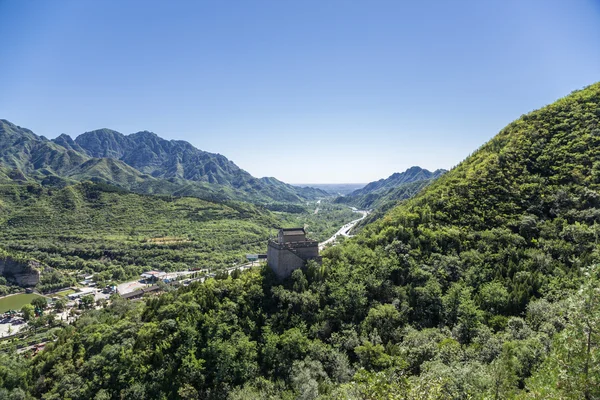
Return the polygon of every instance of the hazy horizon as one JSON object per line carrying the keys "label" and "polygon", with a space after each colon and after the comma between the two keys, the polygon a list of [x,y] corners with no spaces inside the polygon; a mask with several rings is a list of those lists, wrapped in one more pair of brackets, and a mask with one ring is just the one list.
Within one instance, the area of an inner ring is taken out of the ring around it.
{"label": "hazy horizon", "polygon": [[578,0],[566,3],[547,1],[477,1],[412,3],[392,1],[347,3],[343,1],[288,3],[273,1],[227,4],[196,2],[83,2],[71,0],[35,3],[7,0],[0,3],[0,42],[7,58],[0,68],[0,117],[52,139],[62,133],[72,136],[103,127],[127,134],[148,129],[166,139],[186,140],[201,150],[222,154],[256,177],[271,176],[286,182],[340,183],[376,181],[415,165],[431,170],[452,168],[516,118],[600,79],[600,54],[598,50],[600,4],[592,0]]}

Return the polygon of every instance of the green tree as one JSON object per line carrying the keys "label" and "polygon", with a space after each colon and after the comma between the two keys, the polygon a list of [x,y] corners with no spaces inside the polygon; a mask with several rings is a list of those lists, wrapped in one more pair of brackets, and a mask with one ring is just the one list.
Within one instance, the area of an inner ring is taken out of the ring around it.
{"label": "green tree", "polygon": [[34,306],[30,304],[26,304],[21,308],[21,312],[25,321],[30,321],[35,315],[35,311]]}
{"label": "green tree", "polygon": [[36,297],[31,301],[31,305],[36,309],[41,311],[39,312],[43,312],[47,306],[48,303],[47,302],[46,298],[42,297]]}
{"label": "green tree", "polygon": [[600,398],[600,281],[599,277],[600,269],[596,266],[585,273],[585,281],[578,293],[569,300],[568,322],[566,328],[556,336],[552,351],[542,366],[528,382],[529,397],[538,399],[545,398],[584,399],[588,400]]}
{"label": "green tree", "polygon": [[291,277],[293,282],[293,288],[295,292],[301,293],[305,291],[308,286],[308,282],[305,275],[302,270],[303,269],[297,269],[292,272]]}
{"label": "green tree", "polygon": [[370,309],[363,323],[363,332],[367,334],[367,335],[376,330],[384,344],[394,338],[396,332],[401,326],[404,321],[402,320],[401,315],[394,305],[390,304],[384,304],[382,305],[378,305]]}
{"label": "green tree", "polygon": [[292,385],[298,394],[297,400],[314,400],[320,395],[319,387],[330,383],[329,378],[322,365],[319,361],[313,360],[307,358],[301,361],[295,361],[292,368],[291,377]]}
{"label": "green tree", "polygon": [[492,383],[490,388],[489,395],[495,400],[511,398],[517,392],[518,378],[518,372],[520,368],[519,362],[516,355],[516,344],[513,342],[508,342],[504,344],[501,355],[493,361],[490,366],[490,372]]}
{"label": "green tree", "polygon": [[508,304],[509,294],[507,290],[503,284],[497,281],[493,281],[482,286],[477,297],[478,303],[482,309],[492,316],[494,315],[501,314],[505,311]]}
{"label": "green tree", "polygon": [[462,283],[454,283],[443,298],[444,310],[446,320],[449,325],[454,327],[453,332],[456,338],[462,343],[469,343],[475,335],[482,319],[482,314],[472,298],[471,293],[473,291]]}
{"label": "green tree", "polygon": [[92,295],[86,295],[82,297],[80,301],[81,307],[84,309],[92,309],[94,305],[94,296]]}
{"label": "green tree", "polygon": [[54,304],[55,309],[57,312],[61,312],[65,310],[67,302],[64,298],[59,298]]}

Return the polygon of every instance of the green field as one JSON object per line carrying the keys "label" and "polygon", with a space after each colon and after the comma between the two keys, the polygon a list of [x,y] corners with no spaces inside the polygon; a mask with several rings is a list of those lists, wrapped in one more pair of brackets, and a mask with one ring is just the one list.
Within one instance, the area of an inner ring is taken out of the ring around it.
{"label": "green field", "polygon": [[44,297],[37,294],[16,294],[18,295],[13,295],[1,298],[0,299],[0,313],[3,313],[9,310],[20,310],[25,304],[29,304],[34,298],[39,297]]}
{"label": "green field", "polygon": [[54,293],[48,296],[57,297],[64,297],[68,296],[68,295],[76,292],[76,291],[72,289],[69,289],[62,291]]}

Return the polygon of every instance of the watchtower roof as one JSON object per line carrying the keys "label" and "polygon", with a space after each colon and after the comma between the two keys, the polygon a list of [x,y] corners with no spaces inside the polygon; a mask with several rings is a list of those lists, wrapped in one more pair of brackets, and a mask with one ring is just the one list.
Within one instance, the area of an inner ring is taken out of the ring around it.
{"label": "watchtower roof", "polygon": [[282,232],[284,236],[293,235],[302,235],[306,234],[304,228],[284,228],[280,230]]}

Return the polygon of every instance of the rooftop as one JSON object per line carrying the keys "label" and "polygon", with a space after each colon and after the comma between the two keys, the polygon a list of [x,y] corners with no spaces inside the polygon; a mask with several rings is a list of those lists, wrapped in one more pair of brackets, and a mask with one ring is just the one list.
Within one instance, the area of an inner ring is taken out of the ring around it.
{"label": "rooftop", "polygon": [[154,277],[161,277],[165,275],[166,274],[165,272],[152,270],[153,271],[148,271],[141,274],[141,277],[147,278]]}
{"label": "rooftop", "polygon": [[284,228],[280,230],[282,231],[283,235],[302,235],[306,233],[304,229],[305,228]]}
{"label": "rooftop", "polygon": [[143,294],[160,290],[160,286],[151,286],[151,287],[139,289],[139,290],[121,295],[122,298],[127,299],[132,298],[139,297],[143,296]]}

